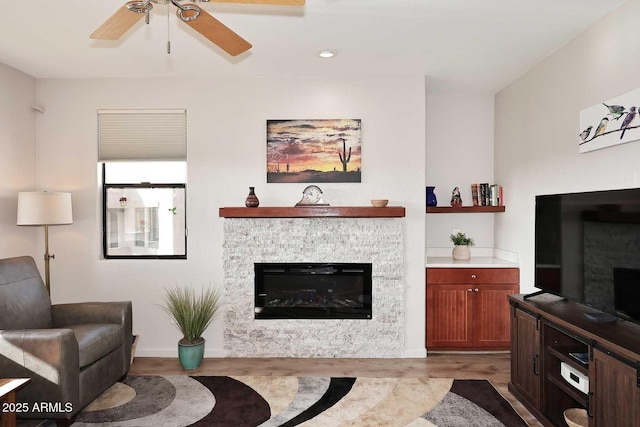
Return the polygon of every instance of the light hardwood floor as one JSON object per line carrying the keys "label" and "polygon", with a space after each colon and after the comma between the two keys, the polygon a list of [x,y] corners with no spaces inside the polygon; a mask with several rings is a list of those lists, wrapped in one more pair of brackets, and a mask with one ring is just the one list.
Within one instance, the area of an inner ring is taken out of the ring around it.
{"label": "light hardwood floor", "polygon": [[[510,354],[432,354],[423,359],[333,359],[251,358],[215,358],[205,359],[198,370],[190,371],[188,375],[262,376],[341,376],[364,377],[424,377],[466,379],[487,379],[512,405],[530,426],[542,426],[507,390],[510,374]],[[144,358],[136,357],[128,374],[133,375],[181,375],[186,374],[176,358]]]}

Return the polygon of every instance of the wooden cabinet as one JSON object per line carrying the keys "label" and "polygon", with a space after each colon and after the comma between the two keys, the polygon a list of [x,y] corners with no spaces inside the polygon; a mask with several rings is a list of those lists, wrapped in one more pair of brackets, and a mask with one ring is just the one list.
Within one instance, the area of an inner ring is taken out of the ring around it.
{"label": "wooden cabinet", "polygon": [[511,360],[512,385],[539,411],[541,403],[541,373],[542,363],[540,351],[540,316],[535,316],[522,310],[517,309],[513,307],[512,315]]}
{"label": "wooden cabinet", "polygon": [[427,268],[426,323],[426,346],[428,350],[495,350],[508,349],[510,341],[509,310],[507,295],[517,293],[519,288],[519,270],[515,268]]}
{"label": "wooden cabinet", "polygon": [[602,351],[594,349],[590,372],[590,414],[593,418],[595,426],[620,427],[640,427],[640,365],[636,365],[635,370],[628,361],[625,363]]}
{"label": "wooden cabinet", "polygon": [[[629,322],[598,323],[587,319],[583,313],[594,311],[582,305],[555,298],[547,299],[542,296],[526,300],[520,295],[509,296],[512,307],[512,368],[509,389],[544,425],[566,426],[563,415],[567,408],[584,408],[589,415],[589,427],[640,427],[640,326]],[[562,365],[575,372],[573,382],[580,376],[588,378],[588,389],[583,390],[569,383],[562,374]],[[576,355],[582,354],[585,361],[579,361]]]}

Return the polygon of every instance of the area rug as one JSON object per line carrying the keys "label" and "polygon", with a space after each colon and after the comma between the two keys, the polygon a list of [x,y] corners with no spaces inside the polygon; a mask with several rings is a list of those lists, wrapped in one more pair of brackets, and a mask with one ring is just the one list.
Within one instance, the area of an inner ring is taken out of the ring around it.
{"label": "area rug", "polygon": [[290,427],[294,426],[325,427],[339,426],[404,427],[492,426],[523,427],[527,425],[487,380],[460,380],[427,378],[364,378],[292,377],[156,376],[132,376],[112,387],[78,415],[74,427],[126,427],[218,426],[223,427]]}

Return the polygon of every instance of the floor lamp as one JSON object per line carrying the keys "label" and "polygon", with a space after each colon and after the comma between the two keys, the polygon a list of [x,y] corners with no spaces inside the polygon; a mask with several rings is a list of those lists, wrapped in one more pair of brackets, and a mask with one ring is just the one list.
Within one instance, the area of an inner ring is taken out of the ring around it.
{"label": "floor lamp", "polygon": [[45,234],[45,252],[44,256],[45,266],[45,283],[47,291],[50,295],[50,259],[55,258],[55,254],[49,254],[48,230],[49,225],[61,225],[73,223],[71,197],[71,193],[51,192],[18,192],[17,225],[22,226],[44,226]]}

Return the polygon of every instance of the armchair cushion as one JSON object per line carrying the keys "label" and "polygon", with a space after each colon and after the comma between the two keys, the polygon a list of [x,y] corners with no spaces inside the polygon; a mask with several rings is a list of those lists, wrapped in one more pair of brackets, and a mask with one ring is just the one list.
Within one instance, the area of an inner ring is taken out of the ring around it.
{"label": "armchair cushion", "polygon": [[[128,301],[122,302],[94,302],[59,304],[51,305],[53,327],[60,328],[73,328],[85,325],[113,325],[120,325],[122,330],[119,334],[120,342],[124,352],[124,356],[127,360],[123,362],[123,374],[128,371],[131,354],[132,334],[132,303]],[[97,357],[100,358],[118,346],[111,347],[111,340],[95,342],[90,337],[84,338],[78,337],[80,351],[81,367],[87,366],[85,363],[92,363],[92,358],[98,353],[105,352]],[[93,348],[85,355],[86,348]],[[87,341],[82,345],[80,341]],[[116,339],[115,334],[111,338]],[[83,333],[88,333],[88,330]]]}
{"label": "armchair cushion", "polygon": [[78,342],[79,352],[79,368],[82,368],[96,361],[122,345],[123,341],[124,329],[122,325],[112,324],[82,324],[78,325],[73,325],[68,327],[74,334]]}

